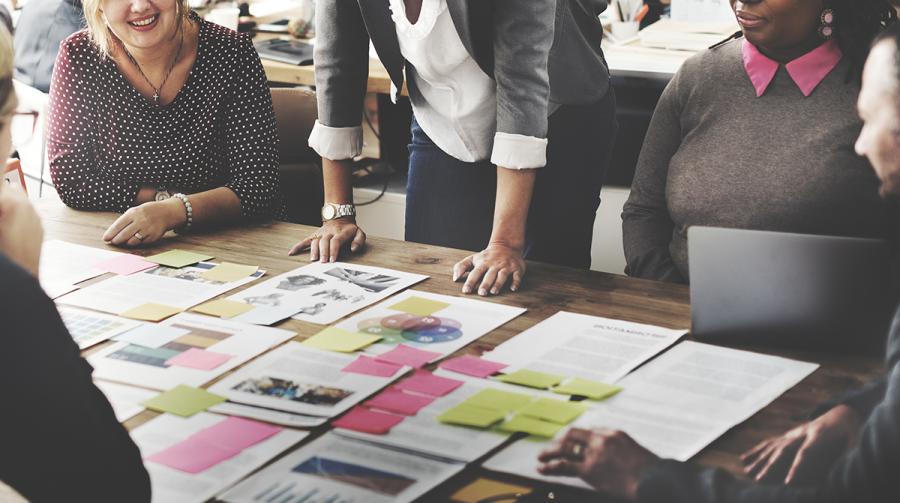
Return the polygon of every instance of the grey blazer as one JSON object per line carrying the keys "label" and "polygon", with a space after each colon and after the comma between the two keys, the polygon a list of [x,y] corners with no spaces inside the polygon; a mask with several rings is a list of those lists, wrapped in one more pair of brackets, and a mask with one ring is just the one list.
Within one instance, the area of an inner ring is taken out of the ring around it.
{"label": "grey blazer", "polygon": [[[601,48],[602,28],[597,15],[607,8],[607,0],[447,0],[448,8],[463,44],[482,69],[497,82],[497,132],[546,138],[549,104],[585,104],[595,102],[605,96],[609,87],[609,74]],[[318,0],[316,8],[316,42],[314,56],[315,63],[319,122],[328,127],[355,127],[360,125],[368,71],[368,43],[370,38],[395,87],[402,88],[406,63],[402,55],[387,0]]]}

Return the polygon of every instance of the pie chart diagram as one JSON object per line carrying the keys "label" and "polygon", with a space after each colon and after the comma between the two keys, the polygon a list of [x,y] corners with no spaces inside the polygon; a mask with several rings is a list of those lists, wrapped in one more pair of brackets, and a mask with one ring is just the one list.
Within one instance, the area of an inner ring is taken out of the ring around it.
{"label": "pie chart diagram", "polygon": [[418,316],[406,313],[401,313],[380,318],[374,318],[361,321],[358,325],[358,330],[363,333],[385,337],[382,342],[398,344],[405,342],[413,342],[421,344],[441,343],[455,340],[462,337],[461,323],[452,319],[434,316]]}

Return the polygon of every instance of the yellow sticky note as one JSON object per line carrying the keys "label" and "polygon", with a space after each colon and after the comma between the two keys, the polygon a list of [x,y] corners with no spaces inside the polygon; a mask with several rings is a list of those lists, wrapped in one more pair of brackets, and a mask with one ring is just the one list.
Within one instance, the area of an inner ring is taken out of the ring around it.
{"label": "yellow sticky note", "polygon": [[219,299],[202,304],[193,308],[191,310],[198,313],[227,318],[236,316],[254,309],[253,305],[226,299]]}
{"label": "yellow sticky note", "polygon": [[483,408],[501,411],[505,413],[517,410],[527,405],[533,398],[528,395],[492,389],[485,389],[466,399],[463,403],[466,404]]}
{"label": "yellow sticky note", "polygon": [[584,404],[577,402],[565,401],[546,398],[539,398],[519,410],[519,414],[563,425],[569,424],[589,408]]}
{"label": "yellow sticky note", "polygon": [[517,415],[511,419],[501,424],[499,430],[513,433],[520,432],[543,437],[552,437],[564,426],[562,425],[540,420],[521,415]]}
{"label": "yellow sticky note", "polygon": [[487,428],[505,418],[505,414],[502,410],[491,409],[475,406],[464,402],[442,413],[438,418],[441,423],[458,425],[481,428]]}
{"label": "yellow sticky note", "polygon": [[326,350],[340,352],[353,352],[379,341],[382,337],[343,330],[333,327],[328,327],[317,334],[303,341],[302,344]]}
{"label": "yellow sticky note", "polygon": [[223,262],[210,269],[200,274],[204,278],[213,281],[218,281],[227,283],[243,279],[257,272],[258,266],[245,265]]}
{"label": "yellow sticky note", "polygon": [[214,405],[224,402],[226,398],[209,392],[205,390],[184,385],[180,385],[141,403],[148,408],[161,412],[168,412],[184,417],[188,417],[205,410]]}
{"label": "yellow sticky note", "polygon": [[447,303],[413,296],[389,307],[389,309],[400,311],[418,316],[431,316],[436,312],[451,306]]}
{"label": "yellow sticky note", "polygon": [[546,389],[559,384],[565,377],[524,369],[502,375],[496,378],[503,382],[541,389]]}
{"label": "yellow sticky note", "polygon": [[553,393],[572,395],[584,396],[593,400],[601,400],[606,399],[622,391],[621,387],[596,381],[579,378],[572,378],[565,381],[552,389]]}
{"label": "yellow sticky note", "polygon": [[169,251],[154,255],[145,258],[146,260],[166,266],[176,268],[180,268],[198,263],[204,261],[212,259],[212,256],[195,253],[182,250],[175,249]]}
{"label": "yellow sticky note", "polygon": [[169,317],[182,312],[182,308],[153,303],[146,303],[121,313],[118,316],[139,320],[155,322],[161,321]]}
{"label": "yellow sticky note", "polygon": [[[458,503],[479,503],[482,501],[502,495],[510,495],[523,496],[531,493],[533,489],[529,487],[510,484],[484,478],[479,478],[458,491],[451,496],[452,501]],[[517,497],[510,497],[507,501],[514,501]]]}

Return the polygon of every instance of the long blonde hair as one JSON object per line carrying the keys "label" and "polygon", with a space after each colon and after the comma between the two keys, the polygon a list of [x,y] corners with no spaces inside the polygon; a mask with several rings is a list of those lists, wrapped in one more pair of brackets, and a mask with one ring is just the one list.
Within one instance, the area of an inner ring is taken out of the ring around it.
{"label": "long blonde hair", "polygon": [[0,25],[0,121],[4,120],[12,112],[16,105],[15,95],[12,83],[13,67],[13,53],[12,38],[5,26]]}
{"label": "long blonde hair", "polygon": [[[103,57],[109,57],[111,49],[116,41],[116,37],[109,28],[102,10],[102,5],[103,0],[82,0],[82,5],[88,34],[91,41]],[[188,14],[189,10],[188,0],[175,0],[176,4],[176,15],[178,19],[182,19]]]}

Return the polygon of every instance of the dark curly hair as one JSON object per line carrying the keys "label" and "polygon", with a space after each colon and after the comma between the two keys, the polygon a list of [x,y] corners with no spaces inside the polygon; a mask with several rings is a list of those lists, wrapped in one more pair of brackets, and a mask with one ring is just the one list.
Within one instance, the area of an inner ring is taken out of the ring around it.
{"label": "dark curly hair", "polygon": [[834,36],[844,54],[850,61],[853,73],[857,80],[861,78],[863,66],[873,41],[884,29],[895,24],[897,20],[897,13],[894,7],[886,0],[825,0],[825,7],[834,10]]}

